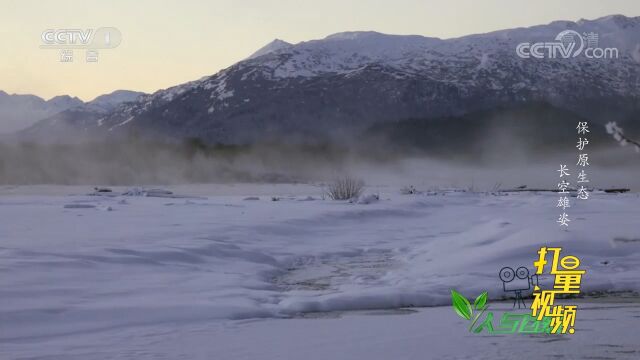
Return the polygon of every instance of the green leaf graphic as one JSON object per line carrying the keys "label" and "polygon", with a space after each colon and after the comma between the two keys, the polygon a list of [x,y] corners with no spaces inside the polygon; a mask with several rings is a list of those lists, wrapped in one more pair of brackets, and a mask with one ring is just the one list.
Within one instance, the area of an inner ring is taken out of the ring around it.
{"label": "green leaf graphic", "polygon": [[488,295],[488,294],[486,291],[482,293],[475,299],[474,304],[474,308],[477,310],[481,310],[485,305],[487,301]]}
{"label": "green leaf graphic", "polygon": [[454,290],[451,291],[452,301],[452,305],[457,314],[466,320],[470,320],[473,311],[470,303],[464,296]]}

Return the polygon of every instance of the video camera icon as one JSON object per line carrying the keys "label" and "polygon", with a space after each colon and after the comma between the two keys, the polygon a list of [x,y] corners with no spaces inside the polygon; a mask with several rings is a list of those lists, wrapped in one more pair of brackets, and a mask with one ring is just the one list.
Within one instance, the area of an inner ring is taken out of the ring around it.
{"label": "video camera icon", "polygon": [[517,303],[519,308],[521,308],[520,303],[522,307],[526,308],[526,305],[522,296],[522,291],[527,291],[532,289],[532,287],[538,286],[538,275],[536,274],[530,276],[529,270],[525,267],[520,266],[516,271],[510,267],[504,267],[500,270],[499,275],[500,278],[503,283],[503,288],[504,292],[515,292],[514,309]]}

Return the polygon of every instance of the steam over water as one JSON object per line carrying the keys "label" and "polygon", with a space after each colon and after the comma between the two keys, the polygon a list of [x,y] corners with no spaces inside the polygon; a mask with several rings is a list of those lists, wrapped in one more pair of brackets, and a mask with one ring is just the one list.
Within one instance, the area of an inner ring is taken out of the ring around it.
{"label": "steam over water", "polygon": [[[322,182],[346,174],[357,176],[369,183],[419,186],[425,188],[447,186],[487,190],[525,185],[532,187],[553,188],[557,182],[557,170],[561,163],[575,169],[577,151],[569,142],[565,148],[548,151],[538,151],[518,147],[515,141],[496,140],[492,145],[489,140],[481,151],[433,155],[426,152],[396,150],[382,143],[345,147],[266,144],[251,146],[207,146],[195,143],[174,144],[151,142],[123,142],[65,145],[21,144],[0,144],[0,184],[133,185],[164,184],[258,182],[263,183]],[[591,187],[629,187],[636,190],[640,187],[640,156],[630,148],[617,147],[615,143],[592,148],[589,154]]]}

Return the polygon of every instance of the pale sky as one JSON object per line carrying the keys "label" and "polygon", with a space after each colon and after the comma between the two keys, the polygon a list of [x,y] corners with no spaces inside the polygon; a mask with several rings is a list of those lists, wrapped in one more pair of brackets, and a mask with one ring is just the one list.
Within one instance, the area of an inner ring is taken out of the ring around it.
{"label": "pale sky", "polygon": [[[370,30],[395,34],[415,34],[433,37],[447,38],[508,28],[544,24],[556,20],[590,19],[613,14],[640,16],[640,0],[540,0],[534,1],[502,0],[396,0],[392,1],[304,0],[109,0],[14,0],[0,0],[0,89],[10,93],[31,93],[47,99],[56,95],[67,94],[86,100],[117,89],[125,89],[151,92],[212,74],[244,58],[276,37],[292,43],[319,38],[341,31]],[[41,34],[46,29],[94,29],[101,27],[117,27],[122,34],[122,43],[116,49],[100,50],[98,63],[86,63],[84,50],[75,50],[73,63],[61,63],[59,50],[41,49]]]}

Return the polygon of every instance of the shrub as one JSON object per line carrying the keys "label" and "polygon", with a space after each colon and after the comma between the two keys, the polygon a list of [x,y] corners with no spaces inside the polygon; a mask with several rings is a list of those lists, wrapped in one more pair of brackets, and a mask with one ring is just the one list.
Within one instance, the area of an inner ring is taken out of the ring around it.
{"label": "shrub", "polygon": [[359,197],[364,189],[365,184],[363,180],[354,178],[349,176],[346,176],[341,178],[336,179],[329,187],[327,191],[327,195],[333,200],[347,200]]}

